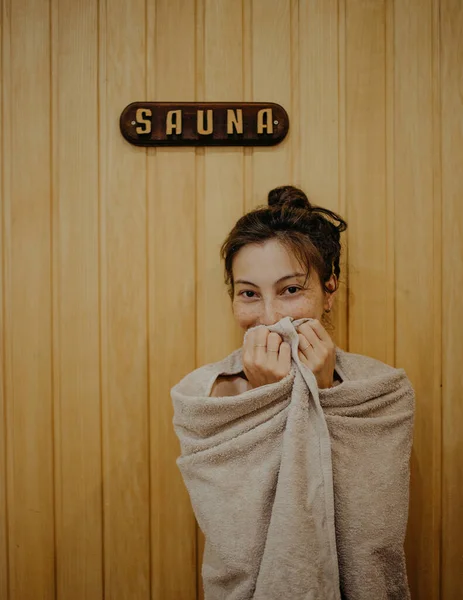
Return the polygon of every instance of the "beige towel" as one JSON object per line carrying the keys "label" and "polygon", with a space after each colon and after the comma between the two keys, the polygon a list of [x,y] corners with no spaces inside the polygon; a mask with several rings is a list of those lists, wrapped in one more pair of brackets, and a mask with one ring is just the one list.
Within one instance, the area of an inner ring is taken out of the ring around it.
{"label": "beige towel", "polygon": [[229,397],[209,397],[213,384],[219,374],[237,374],[243,369],[240,349],[219,362],[204,366],[189,374],[172,389],[175,430],[179,438],[182,452],[177,462],[190,496],[195,515],[206,540],[202,572],[206,600],[357,600],[408,599],[409,595],[403,547],[408,513],[409,466],[413,429],[414,393],[403,369],[395,369],[377,360],[336,349],[336,369],[343,382],[334,388],[318,390],[315,376],[298,358],[297,326],[307,320],[294,321],[287,317],[268,329],[277,332],[292,346],[292,370],[284,380]]}

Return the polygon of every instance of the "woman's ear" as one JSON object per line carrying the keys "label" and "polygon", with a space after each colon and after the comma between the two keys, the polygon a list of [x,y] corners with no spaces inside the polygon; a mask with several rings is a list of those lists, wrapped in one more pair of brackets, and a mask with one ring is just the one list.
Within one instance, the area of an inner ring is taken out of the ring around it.
{"label": "woman's ear", "polygon": [[326,288],[328,288],[331,292],[325,292],[325,304],[324,308],[326,312],[331,311],[335,296],[337,292],[338,286],[338,280],[336,275],[332,274],[330,278],[326,284]]}

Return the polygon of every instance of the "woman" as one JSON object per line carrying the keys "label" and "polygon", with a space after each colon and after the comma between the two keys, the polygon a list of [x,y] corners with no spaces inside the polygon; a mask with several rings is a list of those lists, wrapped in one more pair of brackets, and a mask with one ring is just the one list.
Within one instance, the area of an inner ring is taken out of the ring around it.
{"label": "woman", "polygon": [[331,311],[339,280],[340,234],[348,226],[336,213],[311,205],[302,190],[287,185],[269,192],[269,206],[252,211],[240,218],[221,248],[234,317],[245,333],[243,347],[221,361],[196,369],[172,389],[175,428],[183,453],[177,461],[188,489],[197,520],[207,539],[202,570],[206,599],[303,599],[326,600],[335,599],[409,598],[403,546],[408,510],[409,459],[411,448],[415,395],[405,372],[368,357],[345,352],[335,346],[327,330],[325,314]]}
{"label": "woman", "polygon": [[[222,255],[225,261],[226,278],[235,318],[243,330],[260,325],[270,325],[287,316],[297,319],[308,317],[315,319],[300,326],[300,358],[315,374],[319,389],[330,387],[341,380],[335,370],[335,346],[321,322],[325,314],[330,312],[338,286],[340,251],[339,234],[348,227],[342,219],[329,210],[312,208],[304,192],[290,186],[273,189],[269,194],[269,206],[275,208],[253,211],[239,220],[222,247]],[[280,380],[289,372],[291,364],[290,348],[277,333],[269,333],[267,329],[261,328],[253,331],[246,339],[243,349],[244,372],[232,379],[220,378],[212,391],[213,395],[227,395]],[[328,215],[340,223],[336,227],[323,215]]]}

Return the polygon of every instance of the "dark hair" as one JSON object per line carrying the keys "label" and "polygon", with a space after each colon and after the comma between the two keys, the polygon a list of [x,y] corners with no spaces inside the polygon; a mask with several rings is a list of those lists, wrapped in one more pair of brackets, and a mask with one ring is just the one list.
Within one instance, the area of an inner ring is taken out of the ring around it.
{"label": "dark hair", "polygon": [[[326,285],[333,273],[339,279],[340,269],[340,233],[346,230],[347,224],[342,218],[332,211],[311,204],[303,191],[293,186],[281,186],[268,192],[268,206],[256,208],[240,218],[227,237],[221,248],[221,256],[225,263],[225,282],[229,288],[229,294],[233,299],[234,289],[232,266],[234,256],[241,248],[250,243],[258,244],[270,239],[276,239],[294,252],[300,263],[306,267],[309,278],[312,266],[317,273],[325,291],[330,293],[336,290],[328,289]],[[337,226],[332,221],[338,222]]]}

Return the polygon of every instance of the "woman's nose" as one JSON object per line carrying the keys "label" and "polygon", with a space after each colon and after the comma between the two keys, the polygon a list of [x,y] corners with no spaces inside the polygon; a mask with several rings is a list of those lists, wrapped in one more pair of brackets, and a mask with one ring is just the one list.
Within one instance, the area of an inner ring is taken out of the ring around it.
{"label": "woman's nose", "polygon": [[278,314],[273,304],[265,304],[263,312],[261,315],[261,319],[260,320],[262,325],[270,326],[276,323],[279,319]]}

